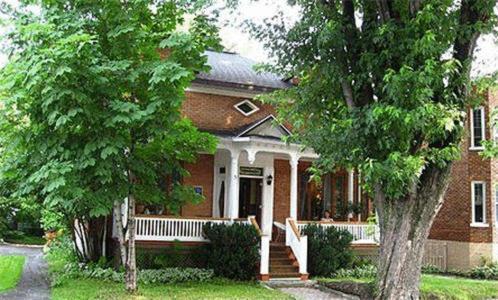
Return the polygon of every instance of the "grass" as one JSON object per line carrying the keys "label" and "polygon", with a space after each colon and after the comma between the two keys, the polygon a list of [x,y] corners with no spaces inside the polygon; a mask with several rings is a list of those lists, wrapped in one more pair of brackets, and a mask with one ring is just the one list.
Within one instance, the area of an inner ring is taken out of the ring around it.
{"label": "grass", "polygon": [[23,268],[25,261],[25,256],[18,256],[11,255],[7,256],[0,256],[0,293],[14,288],[17,284],[22,274]]}
{"label": "grass", "polygon": [[[422,280],[420,288],[421,292],[421,299],[434,299],[434,296],[442,300],[467,300],[490,299],[494,297],[498,297],[498,281],[486,280],[478,280],[459,277],[423,274],[422,276]],[[367,283],[373,280],[370,278],[326,278],[319,280],[325,282],[338,281],[349,281]]]}
{"label": "grass", "polygon": [[474,300],[475,299],[487,299],[498,296],[498,281],[466,279],[467,278],[454,277],[435,275],[423,275],[422,279],[421,290],[423,294],[431,294],[439,297],[442,299]]}
{"label": "grass", "polygon": [[124,283],[119,283],[94,279],[74,278],[63,278],[62,280],[60,276],[64,271],[64,265],[70,261],[74,261],[74,256],[67,245],[68,241],[60,244],[54,243],[46,256],[49,267],[49,271],[52,276],[61,279],[57,285],[52,288],[52,300],[120,299],[127,300],[166,299],[292,299],[291,297],[279,291],[268,289],[255,282],[239,282],[228,280],[216,279],[205,282],[199,282],[164,284],[139,284],[137,293],[133,295],[127,294],[124,289]]}
{"label": "grass", "polygon": [[122,299],[126,300],[131,299],[141,300],[150,299],[293,299],[283,293],[275,290],[270,290],[254,282],[237,282],[226,280],[214,280],[209,282],[193,283],[184,283],[153,285],[139,285],[139,289],[137,293],[133,295],[127,294],[124,290],[124,284],[88,279],[71,279],[65,281],[59,286],[52,288],[52,299],[56,300],[103,299]]}

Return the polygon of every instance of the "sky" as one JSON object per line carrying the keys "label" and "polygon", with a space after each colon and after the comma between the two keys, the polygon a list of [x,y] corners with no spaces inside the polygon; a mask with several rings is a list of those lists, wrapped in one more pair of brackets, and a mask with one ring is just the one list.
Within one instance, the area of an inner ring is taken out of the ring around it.
{"label": "sky", "polygon": [[[267,62],[269,59],[262,45],[254,39],[239,26],[240,20],[249,19],[255,20],[258,22],[264,19],[275,15],[278,10],[283,9],[289,22],[296,19],[298,15],[298,11],[286,5],[286,0],[262,0],[258,1],[242,0],[240,6],[236,12],[223,11],[220,17],[220,35],[222,39],[222,44],[227,50],[235,52],[259,62]],[[473,76],[478,75],[487,74],[498,70],[498,45],[491,35],[484,35],[479,40],[475,55],[476,59],[473,65]],[[7,59],[5,55],[0,52],[0,66],[4,65]],[[17,0],[0,0],[15,4]],[[0,34],[6,30],[0,26]],[[498,13],[498,5],[495,11]]]}

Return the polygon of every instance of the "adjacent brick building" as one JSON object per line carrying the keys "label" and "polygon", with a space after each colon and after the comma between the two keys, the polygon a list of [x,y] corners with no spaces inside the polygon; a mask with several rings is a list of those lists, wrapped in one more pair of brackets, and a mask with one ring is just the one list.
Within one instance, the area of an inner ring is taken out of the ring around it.
{"label": "adjacent brick building", "polygon": [[429,238],[433,242],[447,246],[448,267],[455,269],[465,269],[479,264],[482,259],[491,260],[498,260],[498,242],[496,229],[497,224],[498,168],[496,160],[483,158],[480,154],[482,147],[479,142],[485,139],[495,139],[496,131],[492,128],[491,113],[498,105],[498,93],[489,90],[486,94],[486,101],[476,108],[468,110],[467,134],[461,146],[461,158],[453,164],[451,181],[445,197],[445,201],[436,218],[431,230]]}

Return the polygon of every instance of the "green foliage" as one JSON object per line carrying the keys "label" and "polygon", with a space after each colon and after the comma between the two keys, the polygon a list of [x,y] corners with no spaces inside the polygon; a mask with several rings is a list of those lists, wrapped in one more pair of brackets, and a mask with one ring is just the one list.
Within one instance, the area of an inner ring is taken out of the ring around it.
{"label": "green foliage", "polygon": [[[472,52],[462,50],[482,33],[491,32],[496,25],[495,0],[473,0],[467,1],[437,0],[419,1],[420,6],[413,6],[404,1],[395,1],[383,10],[373,1],[345,1],[342,6],[329,1],[298,0],[288,2],[301,12],[296,23],[288,24],[285,12],[267,20],[262,24],[248,23],[255,37],[262,41],[276,63],[265,68],[299,79],[299,85],[261,97],[264,101],[275,103],[279,108],[279,118],[293,124],[295,136],[291,139],[311,147],[320,155],[318,168],[330,172],[338,167],[359,168],[367,190],[372,193],[376,189],[391,199],[402,198],[420,183],[424,173],[443,169],[458,157],[468,106],[482,101],[482,97],[469,97]],[[477,17],[471,20],[460,19],[461,15]]]}
{"label": "green foliage", "polygon": [[203,228],[204,235],[211,241],[206,246],[207,266],[213,269],[217,276],[238,280],[247,280],[254,279],[257,271],[257,265],[260,261],[259,246],[259,235],[256,229],[251,225],[235,223],[231,225],[207,223]]}
{"label": "green foliage", "polygon": [[66,219],[62,213],[57,211],[47,209],[43,209],[41,212],[41,224],[42,228],[46,231],[58,231],[62,229],[66,229],[67,227]]}
{"label": "green foliage", "polygon": [[441,274],[446,273],[438,267],[433,265],[427,265],[422,267],[422,273],[429,274]]}
{"label": "green foliage", "polygon": [[377,273],[377,267],[371,264],[367,264],[365,265],[349,269],[342,269],[338,270],[335,274],[335,277],[340,278],[354,278],[358,279],[369,278],[375,278]]}
{"label": "green foliage", "polygon": [[[16,239],[26,235],[34,235],[41,236],[42,234],[40,227],[40,212],[41,204],[30,197],[23,198],[5,197],[0,196],[0,238],[5,237],[13,238],[16,237]],[[18,228],[13,228],[16,223]]]}
{"label": "green foliage", "polygon": [[498,263],[493,262],[489,261],[483,259],[480,265],[473,268],[468,272],[468,276],[472,278],[479,279],[487,279],[498,280]]}
{"label": "green foliage", "polygon": [[[192,268],[164,268],[166,269],[152,270],[139,270],[137,275],[138,277],[138,282],[149,284],[188,282],[192,281],[199,282],[203,282],[213,278],[214,274],[212,270]],[[79,277],[120,282],[124,282],[124,272],[119,272],[112,270],[114,269],[85,266],[83,268],[79,268],[75,270]]]}
{"label": "green foliage", "polygon": [[[171,190],[163,185],[164,178],[179,170],[184,175],[189,175],[182,168],[182,163],[195,161],[197,152],[213,153],[216,141],[208,134],[199,132],[189,121],[182,119],[180,109],[185,93],[196,73],[207,70],[205,50],[212,47],[217,48],[219,39],[212,20],[202,14],[203,2],[181,1],[43,1],[34,1],[22,1],[16,9],[5,7],[8,28],[6,50],[10,55],[9,62],[0,72],[0,193],[15,196],[33,195],[43,200],[44,208],[63,215],[69,221],[74,218],[91,218],[109,214],[114,201],[123,199],[130,193],[135,194],[138,201],[163,204],[174,212],[190,198],[197,202],[202,200],[186,187],[176,187]],[[46,227],[60,227],[60,222],[55,215],[45,217]],[[40,8],[36,14],[29,9],[30,4]]]}
{"label": "green foliage", "polygon": [[[213,270],[194,268],[165,268],[154,270],[150,269],[140,270],[137,273],[137,278],[138,282],[146,284],[161,284],[168,283],[191,282],[204,282],[210,280],[215,276]],[[60,272],[53,273],[54,280],[53,282],[53,286],[59,286],[68,280],[77,278],[82,279],[95,279],[105,281],[125,283],[125,275],[124,271],[117,271],[111,268],[106,268],[90,264],[85,265],[72,262],[73,263],[67,263]]]}
{"label": "green foliage", "polygon": [[330,276],[340,269],[351,267],[353,260],[353,254],[350,246],[352,239],[352,235],[348,232],[344,230],[339,230],[331,226],[326,228],[312,224],[303,229],[302,234],[308,236],[308,272],[313,276]]}

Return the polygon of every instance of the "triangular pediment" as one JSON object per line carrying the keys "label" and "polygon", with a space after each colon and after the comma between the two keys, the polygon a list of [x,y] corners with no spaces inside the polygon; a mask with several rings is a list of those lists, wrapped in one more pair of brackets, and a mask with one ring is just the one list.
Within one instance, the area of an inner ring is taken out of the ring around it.
{"label": "triangular pediment", "polygon": [[290,135],[290,131],[282,125],[277,123],[275,118],[272,114],[263,119],[249,126],[240,133],[237,137],[246,137],[255,136],[269,138],[281,139],[285,137]]}

